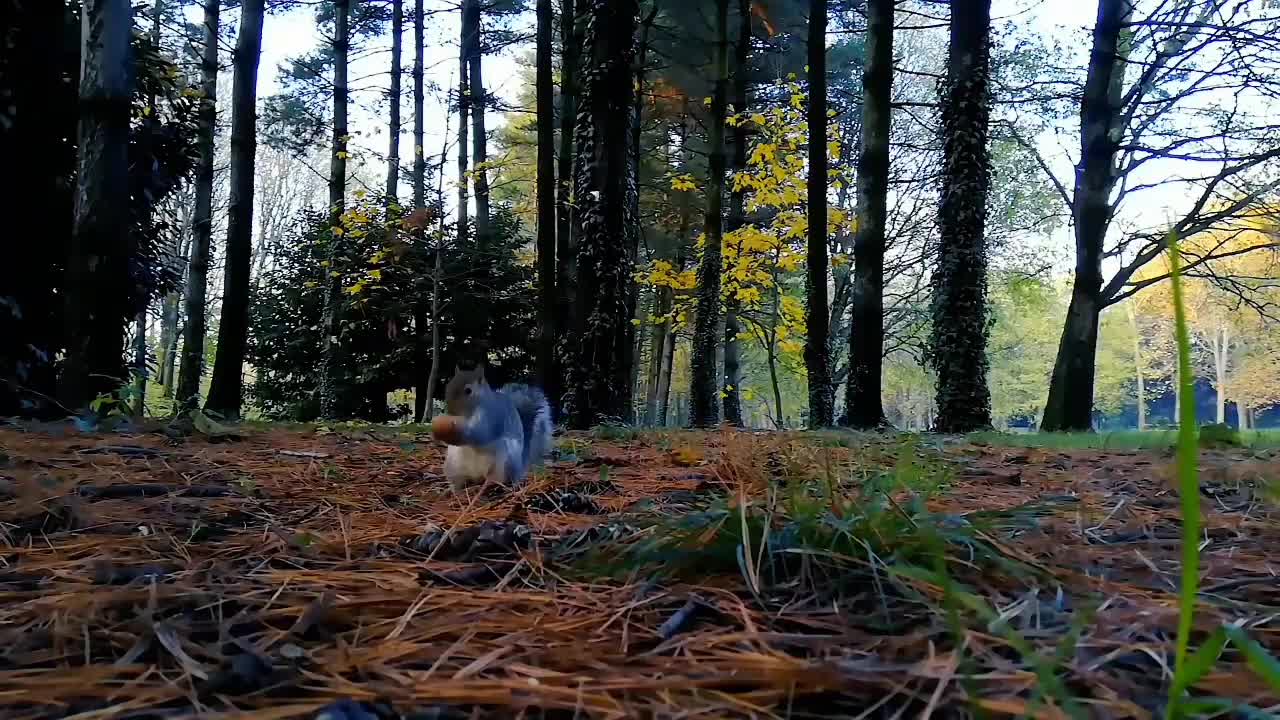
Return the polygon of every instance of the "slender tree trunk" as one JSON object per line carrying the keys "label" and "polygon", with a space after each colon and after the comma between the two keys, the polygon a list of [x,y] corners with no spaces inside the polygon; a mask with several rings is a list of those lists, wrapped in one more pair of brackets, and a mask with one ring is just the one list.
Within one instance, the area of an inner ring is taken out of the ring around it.
{"label": "slender tree trunk", "polygon": [[870,429],[886,423],[881,393],[884,349],[884,269],[891,126],[891,100],[893,65],[894,0],[869,0],[867,5],[866,58],[863,74],[862,136],[857,171],[857,228],[855,238],[851,317],[848,340],[849,369],[845,399],[848,424],[854,428]]}
{"label": "slender tree trunk", "polygon": [[389,205],[394,204],[399,192],[401,115],[402,53],[403,19],[404,15],[403,0],[392,0],[391,6],[392,18],[392,35],[389,99],[389,121],[388,125],[389,139],[388,164],[385,194]]}
{"label": "slender tree trunk", "polygon": [[424,90],[424,0],[415,0],[414,11],[414,60],[412,74],[414,113],[413,138],[414,146],[413,184],[413,209],[423,209],[425,205]]}
{"label": "slender tree trunk", "polygon": [[536,0],[536,104],[537,126],[537,175],[536,179],[537,221],[536,239],[538,270],[540,321],[538,353],[539,379],[545,389],[555,386],[555,346],[557,337],[556,256],[555,153],[553,68],[552,27],[554,19],[551,0]]}
{"label": "slender tree trunk", "polygon": [[[742,376],[741,365],[741,342],[738,337],[742,331],[739,315],[740,303],[732,292],[725,301],[723,404],[723,417],[727,423],[739,427],[743,426],[741,395]],[[750,0],[738,0],[739,23],[734,62],[734,110],[741,117],[750,112],[747,85],[749,68],[747,64],[751,40]],[[732,176],[745,170],[747,153],[746,123],[739,122],[734,125],[732,141],[733,153],[730,166]],[[726,230],[732,233],[745,226],[745,188],[736,188],[731,191]]]}
{"label": "slender tree trunk", "polygon": [[420,329],[428,322],[431,329],[430,354],[426,373],[425,392],[421,384],[418,388],[420,397],[416,406],[416,416],[420,422],[428,422],[434,414],[434,400],[440,375],[441,334],[440,329],[440,297],[443,274],[443,259],[446,222],[443,210],[444,204],[444,170],[447,159],[449,129],[449,118],[447,114],[437,169],[436,203],[441,210],[438,221],[431,279],[432,284],[429,322],[425,312],[421,313]]}
{"label": "slender tree trunk", "polygon": [[1180,425],[1181,411],[1181,404],[1183,400],[1182,393],[1181,374],[1179,365],[1175,361],[1173,374],[1174,386],[1175,406],[1173,420],[1173,425],[1176,427]]}
{"label": "slender tree trunk", "polygon": [[697,304],[691,362],[691,424],[696,427],[710,427],[718,422],[718,392],[720,385],[716,360],[717,332],[720,322],[723,220],[723,187],[726,164],[724,130],[727,111],[728,61],[728,0],[716,0],[715,26],[717,35],[715,84],[708,127],[709,143],[709,157],[706,193],[707,202],[704,229],[705,242],[697,276]]}
{"label": "slender tree trunk", "polygon": [[487,147],[486,112],[487,97],[482,76],[483,44],[481,21],[481,0],[465,0],[463,14],[463,22],[469,49],[466,70],[469,76],[470,101],[469,105],[472,125],[472,160],[473,184],[476,208],[475,224],[477,244],[482,253],[492,239],[490,227],[490,192],[486,166],[488,161]]}
{"label": "slender tree trunk", "polygon": [[627,315],[632,269],[627,262],[637,219],[631,216],[630,193],[637,191],[628,171],[631,115],[634,100],[632,62],[634,58],[638,5],[637,0],[592,0],[584,48],[582,99],[576,131],[575,194],[577,200],[578,286],[574,356],[569,368],[566,415],[572,428],[585,429],[603,420],[624,418],[631,403],[627,358],[631,315]]}
{"label": "slender tree trunk", "polygon": [[204,368],[204,351],[206,327],[206,300],[212,229],[212,196],[215,158],[214,137],[216,122],[216,95],[218,64],[217,52],[220,17],[220,0],[204,0],[204,46],[201,65],[201,86],[202,96],[199,118],[200,125],[198,138],[199,156],[195,182],[195,208],[185,301],[186,322],[179,375],[175,397],[179,412],[194,408],[199,405],[200,384]]}
{"label": "slender tree trunk", "polygon": [[581,36],[577,28],[581,0],[560,0],[561,75],[559,117],[559,148],[557,160],[557,188],[556,275],[557,311],[561,324],[554,360],[555,366],[554,381],[545,389],[558,410],[563,403],[565,367],[572,353],[566,328],[574,326],[570,319],[577,306],[575,293],[577,245],[573,237],[575,225],[572,202],[577,83]]}
{"label": "slender tree trunk", "polygon": [[[413,141],[414,152],[413,175],[413,207],[416,211],[425,209],[425,177],[424,58],[424,0],[414,0],[414,58],[412,74],[412,88],[414,108]],[[428,347],[427,330],[429,309],[425,300],[419,299],[415,302],[414,314],[415,332],[415,419],[421,421],[426,415],[431,400],[426,387],[429,383],[430,363]],[[424,227],[415,231],[415,242],[422,246],[426,246]],[[441,150],[439,174],[442,179],[446,150]],[[443,196],[438,196],[441,221],[443,227]],[[446,113],[445,144],[447,149],[448,125],[450,116]]]}
{"label": "slender tree trunk", "polygon": [[1215,382],[1216,400],[1216,423],[1223,425],[1226,421],[1226,387],[1228,367],[1228,356],[1230,344],[1230,338],[1229,329],[1223,324],[1215,331],[1214,346]]}
{"label": "slender tree trunk", "polygon": [[833,423],[832,394],[827,390],[830,383],[830,362],[827,333],[829,325],[828,302],[827,190],[828,186],[826,68],[827,0],[810,0],[808,27],[808,60],[809,102],[807,116],[809,139],[809,160],[807,190],[808,226],[807,230],[806,315],[807,334],[804,352],[808,384],[809,428],[830,427]]}
{"label": "slender tree trunk", "polygon": [[244,357],[247,344],[251,266],[255,169],[256,165],[257,85],[262,39],[264,0],[241,0],[241,16],[234,62],[229,206],[222,311],[212,380],[206,408],[228,418],[240,416],[242,398]]}
{"label": "slender tree trunk", "polygon": [[[181,330],[182,296],[178,290],[168,294],[164,299],[161,322],[161,355],[159,365],[160,381],[164,388],[167,397],[173,398],[175,394],[177,350]],[[189,281],[188,272],[193,226],[191,219],[192,209],[189,205],[183,205],[184,220],[179,231],[179,238],[175,256],[175,260],[182,263],[180,287],[185,288]]]}
{"label": "slender tree trunk", "polygon": [[[331,225],[336,227],[341,224],[345,209],[348,132],[348,72],[350,0],[335,0],[335,26],[333,46],[335,68],[334,73],[333,112],[334,121],[329,180],[329,200]],[[322,419],[336,418],[339,389],[335,385],[339,370],[339,340],[341,307],[340,288],[340,277],[326,276],[326,298],[322,321],[323,332],[322,361],[320,388],[320,412]],[[339,238],[331,238],[331,270],[337,266]]]}
{"label": "slender tree trunk", "polygon": [[1130,49],[1128,37],[1133,8],[1130,0],[1100,0],[1080,112],[1081,157],[1075,177],[1072,213],[1076,245],[1076,264],[1071,298],[1051,378],[1042,431],[1091,430],[1099,320],[1103,305],[1101,297],[1104,242],[1111,219],[1111,197],[1116,181],[1114,163],[1120,140],[1118,128],[1124,76]]}
{"label": "slender tree trunk", "polygon": [[146,339],[147,327],[147,311],[143,310],[136,315],[133,342],[134,359],[133,357],[133,366],[135,375],[133,384],[134,404],[132,411],[134,418],[142,418],[145,413],[145,395],[147,388],[148,371],[147,366],[147,343]]}
{"label": "slender tree trunk", "polygon": [[655,288],[653,296],[653,311],[651,317],[649,364],[647,369],[645,405],[641,422],[647,426],[661,425],[658,415],[658,398],[669,322],[666,317],[670,312],[670,288]]}
{"label": "slender tree trunk", "polygon": [[670,392],[670,388],[674,362],[674,353],[677,337],[674,330],[669,329],[665,334],[661,352],[661,364],[659,375],[655,421],[657,425],[664,426],[668,425]]}
{"label": "slender tree trunk", "polygon": [[471,150],[469,140],[469,109],[472,104],[472,100],[468,76],[469,71],[468,62],[470,47],[467,19],[472,0],[464,0],[461,9],[459,65],[459,87],[458,110],[459,118],[457,160],[458,196],[457,206],[458,210],[456,240],[458,247],[465,247],[469,237],[469,162]]}
{"label": "slender tree trunk", "polygon": [[1137,417],[1137,427],[1138,431],[1145,431],[1147,424],[1146,391],[1141,342],[1136,314],[1132,303],[1126,303],[1127,316],[1134,336],[1133,345],[1133,355],[1136,383]]}
{"label": "slender tree trunk", "polygon": [[987,382],[988,362],[986,347],[988,314],[986,288],[987,254],[985,235],[986,202],[990,184],[989,131],[990,0],[955,0],[952,6],[948,68],[940,97],[943,134],[944,175],[939,210],[940,250],[934,285],[931,355],[937,375],[938,419],[940,432],[966,432],[991,428],[990,392]]}
{"label": "slender tree trunk", "polygon": [[[639,189],[641,168],[640,157],[643,132],[643,114],[650,31],[659,8],[655,4],[642,20],[635,66],[634,92],[628,148],[628,192],[629,212],[636,224],[630,230],[627,237],[628,266],[634,268],[638,263],[641,227],[640,222],[640,196]],[[626,327],[628,342],[635,350],[627,359],[626,373],[629,378],[630,397],[634,397],[637,390],[643,343],[643,336],[638,330],[642,318],[638,311],[639,292],[637,283],[627,283],[626,307],[632,320]],[[628,407],[627,422],[639,422],[634,401]]]}

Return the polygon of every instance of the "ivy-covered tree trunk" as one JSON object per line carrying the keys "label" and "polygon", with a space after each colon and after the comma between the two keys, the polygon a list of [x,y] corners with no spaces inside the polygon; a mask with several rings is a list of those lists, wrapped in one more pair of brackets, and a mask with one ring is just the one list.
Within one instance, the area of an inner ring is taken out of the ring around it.
{"label": "ivy-covered tree trunk", "polygon": [[199,156],[195,179],[195,209],[187,276],[185,303],[186,325],[184,331],[179,375],[175,396],[179,410],[191,409],[199,404],[200,383],[203,375],[206,326],[206,299],[211,248],[212,218],[212,198],[215,156],[214,139],[216,124],[216,97],[218,62],[218,40],[220,17],[220,0],[204,0],[203,49],[201,64],[201,101],[198,138]]}
{"label": "ivy-covered tree trunk", "polygon": [[1100,0],[1080,112],[1081,157],[1075,177],[1072,212],[1076,244],[1076,262],[1071,298],[1054,366],[1041,427],[1043,431],[1083,431],[1092,429],[1092,416],[1101,298],[1104,243],[1111,217],[1111,197],[1117,178],[1114,167],[1120,139],[1117,131],[1130,44],[1123,39],[1132,18],[1134,4],[1129,0]]}
{"label": "ivy-covered tree trunk", "polygon": [[724,130],[727,111],[728,60],[728,0],[716,0],[715,28],[717,36],[715,81],[708,127],[709,162],[706,189],[707,204],[704,225],[704,242],[702,258],[697,273],[697,301],[691,361],[690,420],[694,427],[714,426],[719,421],[719,374],[716,361],[720,320],[723,224],[723,192],[726,163]]}
{"label": "ivy-covered tree trunk", "polygon": [[940,233],[939,262],[934,274],[930,354],[937,377],[938,432],[959,433],[986,429],[991,426],[991,402],[987,376],[989,366],[986,350],[988,328],[985,223],[990,182],[990,162],[988,146],[990,90],[990,0],[955,0],[952,5],[947,73],[940,85],[944,167],[938,221]]}
{"label": "ivy-covered tree trunk", "polygon": [[857,228],[854,240],[854,260],[851,317],[848,340],[849,366],[845,397],[847,422],[852,428],[871,429],[886,423],[881,394],[884,344],[884,262],[886,239],[887,200],[890,162],[891,100],[893,64],[894,0],[867,0],[866,61],[863,74],[862,134],[857,167]]}
{"label": "ivy-covered tree trunk", "polygon": [[[334,120],[329,182],[329,201],[331,226],[339,226],[345,210],[345,197],[348,135],[348,72],[350,0],[335,0],[333,49],[334,64],[333,115]],[[334,379],[338,374],[338,340],[341,318],[340,278],[333,276],[330,269],[325,276],[326,297],[322,320],[322,361],[320,384],[320,413],[322,418],[331,419],[335,417],[339,392]],[[337,257],[340,237],[330,238],[331,245],[330,258]]]}
{"label": "ivy-covered tree trunk", "polygon": [[556,258],[555,148],[554,107],[552,27],[554,19],[551,0],[536,0],[536,72],[537,170],[536,184],[537,212],[536,244],[537,252],[540,320],[538,354],[539,378],[544,388],[551,388],[555,381],[554,351],[557,337]]}
{"label": "ivy-covered tree trunk", "polygon": [[134,86],[131,40],[132,12],[129,0],[86,0],[82,6],[82,37],[74,224],[67,260],[64,306],[65,359],[59,389],[61,404],[70,409],[83,409],[99,394],[115,391],[125,375],[123,338],[126,320],[131,314],[121,293],[122,279],[129,277],[129,251],[128,142],[131,98]]}
{"label": "ivy-covered tree trunk", "polygon": [[628,166],[632,104],[634,100],[632,62],[634,58],[638,5],[637,0],[590,0],[583,51],[582,98],[576,130],[575,187],[578,248],[578,302],[573,356],[568,368],[567,415],[570,427],[584,429],[605,420],[618,420],[625,417],[632,393],[628,385],[629,317],[627,303],[632,270],[628,263],[628,250],[638,219],[631,216],[630,194],[637,191]]}
{"label": "ivy-covered tree trunk", "polygon": [[392,24],[391,37],[390,84],[388,96],[389,108],[388,132],[389,136],[388,162],[385,194],[389,205],[394,203],[399,191],[400,163],[400,154],[402,63],[403,10],[403,0],[391,0]]}
{"label": "ivy-covered tree trunk", "polygon": [[808,63],[809,99],[807,121],[809,135],[807,193],[806,323],[807,334],[804,352],[808,386],[809,410],[808,423],[810,428],[830,427],[833,423],[833,396],[830,390],[830,360],[827,334],[829,325],[828,292],[827,198],[828,176],[827,142],[826,55],[827,0],[810,0],[808,30]]}
{"label": "ivy-covered tree trunk", "polygon": [[[742,373],[741,364],[741,342],[739,338],[742,328],[739,316],[740,302],[732,295],[725,299],[723,406],[723,417],[727,423],[739,427],[743,425],[741,398]],[[749,114],[748,79],[749,68],[747,64],[751,40],[751,27],[750,0],[738,0],[739,25],[734,60],[734,110],[740,117]],[[733,153],[730,165],[730,177],[746,169],[747,147],[746,124],[738,121],[733,127],[732,141]],[[745,200],[745,188],[735,187],[730,194],[727,230],[733,232],[744,226],[746,221]]]}
{"label": "ivy-covered tree trunk", "polygon": [[[572,327],[571,318],[576,307],[575,283],[577,246],[574,240],[574,223],[572,200],[574,164],[577,84],[582,35],[577,29],[582,0],[560,0],[560,33],[561,47],[559,129],[560,133],[557,163],[557,186],[556,275],[557,313],[562,322],[562,328]],[[559,410],[565,390],[565,366],[572,352],[568,333],[561,331],[555,351],[555,365],[554,380],[544,388],[553,405]]]}
{"label": "ivy-covered tree trunk", "polygon": [[229,205],[222,308],[212,380],[206,408],[228,418],[240,416],[243,392],[243,368],[248,335],[252,250],[254,190],[257,140],[257,85],[263,33],[264,0],[241,0],[239,31],[233,65],[232,114]]}
{"label": "ivy-covered tree trunk", "polygon": [[134,375],[133,394],[134,404],[132,410],[134,417],[141,418],[145,413],[145,397],[147,389],[148,369],[147,326],[147,310],[140,311],[135,320],[133,343],[133,371]]}

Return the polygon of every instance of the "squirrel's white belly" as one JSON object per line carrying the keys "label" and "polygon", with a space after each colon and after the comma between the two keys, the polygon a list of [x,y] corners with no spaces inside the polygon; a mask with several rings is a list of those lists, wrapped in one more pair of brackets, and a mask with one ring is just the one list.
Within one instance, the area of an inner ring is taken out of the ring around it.
{"label": "squirrel's white belly", "polygon": [[447,446],[445,462],[445,476],[456,489],[472,482],[480,481],[489,476],[494,469],[497,461],[496,453],[467,446],[451,446]]}

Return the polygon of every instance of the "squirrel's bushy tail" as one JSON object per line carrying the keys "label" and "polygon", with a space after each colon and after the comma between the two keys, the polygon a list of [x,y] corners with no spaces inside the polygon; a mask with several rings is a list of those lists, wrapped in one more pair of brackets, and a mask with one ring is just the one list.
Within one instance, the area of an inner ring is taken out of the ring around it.
{"label": "squirrel's bushy tail", "polygon": [[553,427],[550,407],[543,392],[538,388],[521,384],[512,384],[504,387],[502,391],[510,397],[518,412],[524,433],[524,467],[533,467],[541,464],[550,449],[553,432]]}

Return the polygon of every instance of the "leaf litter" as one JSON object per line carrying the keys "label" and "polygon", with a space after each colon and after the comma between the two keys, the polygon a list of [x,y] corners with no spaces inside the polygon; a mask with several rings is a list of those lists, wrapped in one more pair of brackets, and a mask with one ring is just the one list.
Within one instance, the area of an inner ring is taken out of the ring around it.
{"label": "leaf litter", "polygon": [[[105,434],[0,428],[0,714],[7,718],[236,717],[240,718],[651,717],[1158,717],[1167,694],[1177,620],[1178,512],[1170,458],[1163,453],[1028,449],[868,435],[667,432],[568,436],[560,444],[573,447],[522,489],[458,500],[440,476],[443,449],[419,436],[274,428],[241,432],[220,426],[213,435]],[[1229,622],[1273,656],[1280,654],[1280,517],[1273,495],[1280,462],[1231,448],[1205,455],[1202,591],[1193,646]],[[1280,693],[1239,651],[1227,650],[1191,690],[1194,696],[1235,702],[1239,716],[1275,714]]]}

